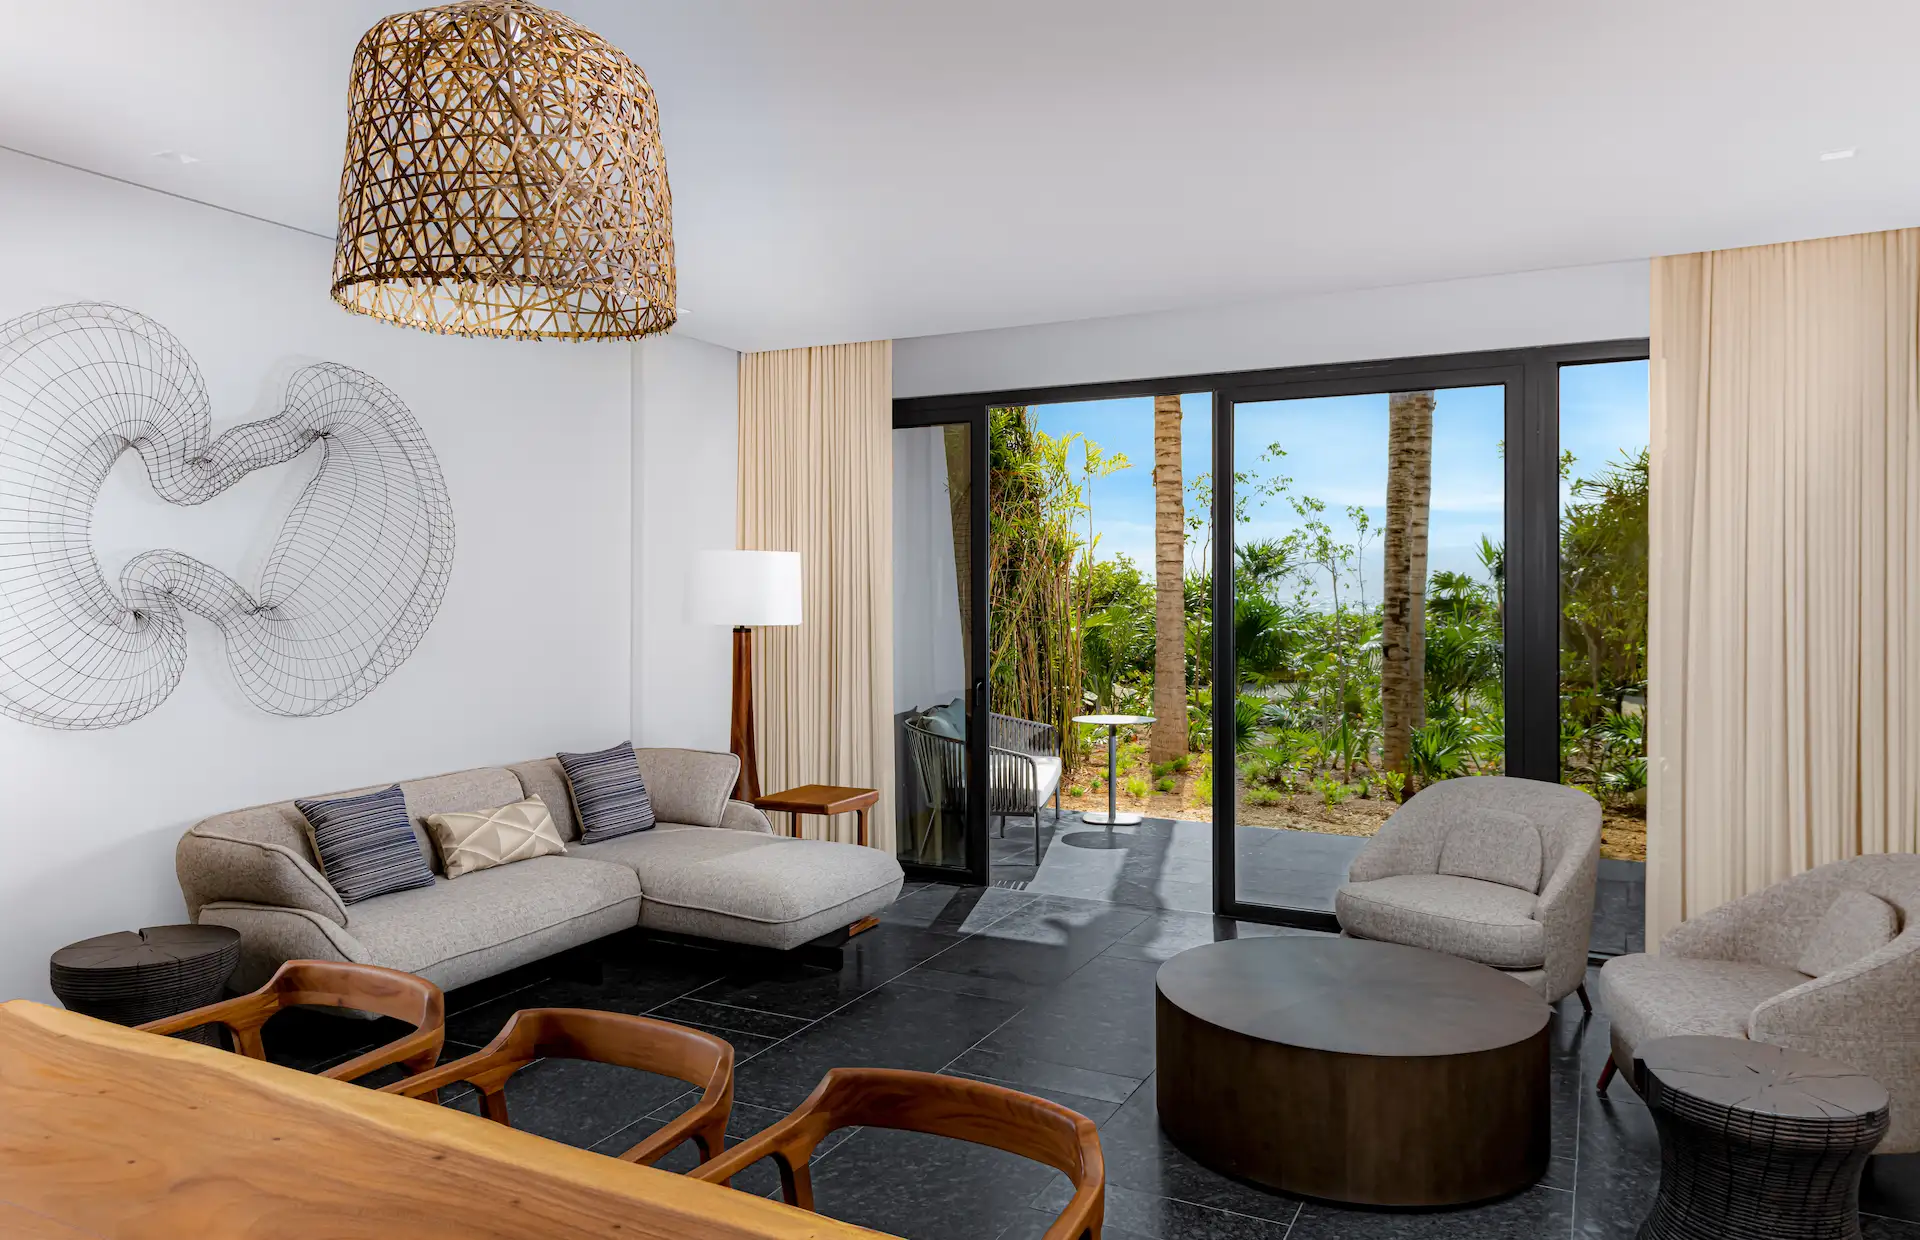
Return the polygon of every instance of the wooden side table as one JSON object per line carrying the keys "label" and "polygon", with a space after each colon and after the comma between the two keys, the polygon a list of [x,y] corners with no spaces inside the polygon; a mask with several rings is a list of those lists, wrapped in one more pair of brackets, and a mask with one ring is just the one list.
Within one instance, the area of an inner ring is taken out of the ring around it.
{"label": "wooden side table", "polygon": [[857,813],[857,842],[863,847],[868,845],[868,812],[877,803],[879,794],[876,789],[810,784],[754,798],[751,803],[764,811],[784,811],[790,814],[790,835],[797,838],[799,834],[800,815],[811,814],[827,817],[850,812]]}
{"label": "wooden side table", "polygon": [[[876,789],[810,784],[755,798],[750,802],[762,811],[784,811],[790,815],[790,836],[799,837],[799,817],[804,814],[814,814],[826,817],[849,812],[857,813],[857,843],[863,847],[869,845],[868,814],[880,796]],[[869,916],[848,927],[849,937],[878,925],[877,917]]]}

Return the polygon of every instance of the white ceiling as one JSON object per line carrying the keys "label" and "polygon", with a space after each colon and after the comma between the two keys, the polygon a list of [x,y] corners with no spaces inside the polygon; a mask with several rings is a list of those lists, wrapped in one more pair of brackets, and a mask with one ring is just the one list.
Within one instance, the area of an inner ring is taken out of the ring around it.
{"label": "white ceiling", "polygon": [[[686,333],[741,349],[928,334],[1589,263],[1920,223],[1920,99],[1912,65],[1920,12],[1910,0],[613,0],[561,0],[568,13],[630,51],[661,97]],[[330,235],[344,133],[344,85],[354,41],[397,0],[0,0],[0,144]],[[199,157],[189,166],[153,158],[164,149]],[[1851,146],[1856,158],[1822,162],[1820,153]]]}

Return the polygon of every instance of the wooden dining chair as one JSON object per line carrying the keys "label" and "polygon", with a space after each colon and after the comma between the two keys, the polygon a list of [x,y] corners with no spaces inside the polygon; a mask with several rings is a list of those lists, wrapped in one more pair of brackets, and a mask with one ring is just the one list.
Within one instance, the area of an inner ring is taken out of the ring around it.
{"label": "wooden dining chair", "polygon": [[702,1163],[722,1152],[733,1099],[733,1049],[730,1043],[707,1033],[647,1017],[587,1009],[551,1008],[519,1010],[487,1047],[421,1075],[389,1085],[385,1091],[415,1098],[460,1081],[470,1083],[480,1092],[485,1118],[510,1126],[504,1090],[510,1076],[541,1058],[568,1058],[611,1064],[677,1079],[702,1088],[702,1097],[684,1113],[616,1157],[650,1166],[689,1138],[695,1143]]}
{"label": "wooden dining chair", "polygon": [[903,1070],[838,1067],[829,1071],[809,1097],[792,1113],[688,1174],[693,1178],[723,1183],[763,1157],[774,1160],[787,1204],[814,1209],[809,1163],[814,1150],[829,1133],[845,1127],[876,1127],[934,1134],[996,1148],[1050,1165],[1068,1176],[1076,1191],[1042,1240],[1100,1240],[1104,1208],[1104,1163],[1096,1127],[1089,1119],[1056,1103],[1011,1089],[969,1079]]}
{"label": "wooden dining chair", "polygon": [[394,1018],[415,1026],[413,1032],[325,1070],[318,1075],[349,1082],[390,1064],[399,1064],[414,1074],[434,1066],[444,1043],[444,994],[438,986],[414,974],[372,965],[316,960],[291,960],[283,963],[263,987],[251,993],[139,1026],[143,1031],[170,1035],[209,1024],[222,1024],[231,1031],[236,1052],[255,1059],[266,1059],[261,1030],[274,1015],[291,1006],[315,1006],[341,1008]]}

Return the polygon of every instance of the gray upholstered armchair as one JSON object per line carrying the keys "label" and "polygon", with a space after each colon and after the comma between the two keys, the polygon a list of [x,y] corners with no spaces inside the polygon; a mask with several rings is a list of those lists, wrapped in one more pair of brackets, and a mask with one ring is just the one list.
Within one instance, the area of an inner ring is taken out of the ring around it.
{"label": "gray upholstered armchair", "polygon": [[1875,1078],[1891,1095],[1891,1126],[1877,1153],[1920,1152],[1920,920],[1920,855],[1889,854],[1858,857],[1828,864],[1713,909],[1676,927],[1663,938],[1658,955],[1632,954],[1610,960],[1598,975],[1597,998],[1611,1022],[1612,1055],[1600,1081],[1603,1092],[1617,1067],[1631,1070],[1637,1046],[1656,1038],[1686,1033],[1743,1037],[1797,1049],[1844,1063]]}
{"label": "gray upholstered armchair", "polygon": [[[1035,828],[1035,863],[1041,858],[1041,807],[1052,800],[1054,821],[1058,821],[1062,762],[1055,743],[1055,728],[1043,723],[995,713],[989,715],[989,814],[998,817],[1000,834],[1004,835],[1006,815],[1032,816]],[[966,758],[963,727],[958,730],[934,711],[905,720],[909,745],[931,813],[926,832],[935,832],[935,816],[965,813]]]}
{"label": "gray upholstered armchair", "polygon": [[1576,991],[1587,1002],[1583,984],[1597,876],[1601,820],[1599,806],[1589,795],[1559,785],[1516,778],[1488,776],[1449,779],[1424,788],[1393,814],[1351,864],[1348,881],[1336,895],[1336,912],[1344,934],[1425,948],[1476,961],[1510,973],[1552,1003]]}

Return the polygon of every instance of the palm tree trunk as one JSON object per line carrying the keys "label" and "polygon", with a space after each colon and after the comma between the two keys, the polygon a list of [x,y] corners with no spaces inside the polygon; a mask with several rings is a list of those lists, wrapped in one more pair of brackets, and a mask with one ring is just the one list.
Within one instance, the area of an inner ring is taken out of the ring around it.
{"label": "palm tree trunk", "polygon": [[1181,452],[1181,403],[1179,395],[1155,397],[1154,411],[1155,569],[1156,586],[1154,722],[1149,737],[1150,761],[1157,763],[1173,761],[1187,753],[1184,580],[1185,521]]}
{"label": "palm tree trunk", "polygon": [[1412,501],[1410,441],[1414,420],[1396,397],[1389,400],[1388,461],[1382,553],[1383,573],[1380,688],[1382,713],[1381,740],[1383,770],[1409,774],[1412,716],[1408,695],[1410,663],[1410,627],[1412,603],[1409,587],[1411,554],[1409,513]]}
{"label": "palm tree trunk", "polygon": [[1424,588],[1426,572],[1428,513],[1430,507],[1433,393],[1420,392],[1389,395],[1389,458],[1383,545],[1383,602],[1381,644],[1382,765],[1403,775],[1407,794],[1415,790],[1410,761],[1411,734],[1424,720]]}
{"label": "palm tree trunk", "polygon": [[1413,419],[1409,452],[1413,469],[1411,504],[1409,515],[1409,587],[1411,602],[1409,625],[1409,664],[1414,728],[1422,727],[1426,721],[1425,672],[1425,597],[1427,585],[1434,397],[1433,391],[1398,394],[1390,398],[1405,401]]}

